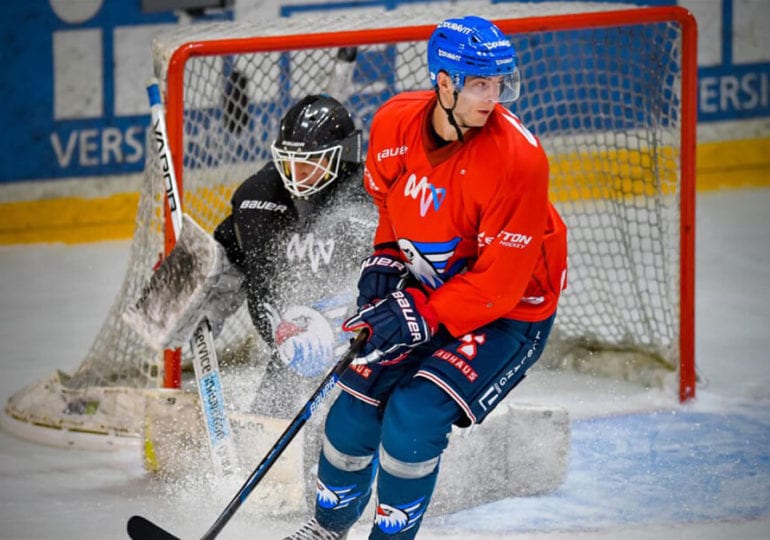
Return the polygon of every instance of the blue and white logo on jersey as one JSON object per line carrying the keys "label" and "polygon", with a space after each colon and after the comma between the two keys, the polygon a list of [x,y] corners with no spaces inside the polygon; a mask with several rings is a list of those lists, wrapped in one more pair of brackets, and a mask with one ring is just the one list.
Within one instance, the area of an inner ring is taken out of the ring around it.
{"label": "blue and white logo on jersey", "polygon": [[375,514],[375,523],[385,534],[396,534],[414,527],[425,511],[423,506],[424,496],[415,501],[407,504],[396,506],[392,506],[381,502],[377,507]]}
{"label": "blue and white logo on jersey", "polygon": [[453,260],[455,250],[461,239],[457,237],[443,242],[417,242],[402,238],[398,240],[399,247],[406,257],[408,266],[412,274],[419,279],[421,283],[433,289],[438,288],[448,279],[464,270],[466,263],[465,259]]}
{"label": "blue and white logo on jersey", "polygon": [[436,187],[428,181],[427,177],[422,177],[418,182],[416,174],[411,174],[406,181],[404,192],[404,196],[419,200],[420,208],[420,216],[424,217],[431,208],[437,213],[446,196],[446,189]]}

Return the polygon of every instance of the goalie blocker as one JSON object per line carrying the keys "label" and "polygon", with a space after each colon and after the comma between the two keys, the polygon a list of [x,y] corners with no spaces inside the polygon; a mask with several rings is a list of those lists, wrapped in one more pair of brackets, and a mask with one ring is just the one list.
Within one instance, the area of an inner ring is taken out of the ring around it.
{"label": "goalie blocker", "polygon": [[156,349],[175,348],[187,344],[200,321],[206,317],[211,325],[213,337],[218,335],[226,318],[237,310],[245,300],[243,288],[244,278],[240,271],[228,260],[223,247],[194,220],[184,213],[181,233],[174,248],[152,276],[139,299],[125,311],[123,318],[145,341]]}
{"label": "goalie blocker", "polygon": [[[503,402],[482,424],[469,429],[453,429],[447,449],[442,457],[442,466],[430,511],[433,516],[448,513],[515,496],[530,496],[553,492],[563,483],[567,471],[570,435],[568,413],[564,408]],[[146,468],[165,478],[176,479],[209,473],[204,467],[191,470],[189,463],[207,463],[204,426],[196,394],[190,392],[162,390],[147,397],[144,447]],[[316,478],[315,467],[322,438],[322,421],[325,414],[315,414],[304,430],[294,440],[244,505],[253,514],[287,515],[305,512],[312,508]],[[248,413],[234,412],[230,416],[236,451],[241,463],[247,467],[256,462],[270,447],[285,428],[287,421]],[[484,455],[486,460],[479,460],[478,455]]]}

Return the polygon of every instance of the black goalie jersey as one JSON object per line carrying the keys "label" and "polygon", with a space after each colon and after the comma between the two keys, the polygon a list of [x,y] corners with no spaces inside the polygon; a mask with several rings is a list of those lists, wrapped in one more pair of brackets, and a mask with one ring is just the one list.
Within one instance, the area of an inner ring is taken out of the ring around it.
{"label": "black goalie jersey", "polygon": [[225,248],[229,258],[246,276],[248,306],[252,320],[260,335],[274,352],[264,379],[272,388],[258,390],[253,412],[283,416],[294,414],[294,394],[305,400],[308,386],[326,372],[348,344],[349,335],[340,330],[341,321],[355,312],[356,287],[361,260],[369,254],[376,224],[376,211],[362,186],[361,169],[347,178],[341,178],[310,199],[293,198],[284,188],[281,179],[271,162],[245,181],[232,196],[232,214],[218,226],[214,236]]}

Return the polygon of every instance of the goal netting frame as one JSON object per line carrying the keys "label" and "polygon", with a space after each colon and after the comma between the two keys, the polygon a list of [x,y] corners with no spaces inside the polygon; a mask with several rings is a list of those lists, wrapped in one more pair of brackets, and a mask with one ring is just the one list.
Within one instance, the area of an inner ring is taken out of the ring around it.
{"label": "goal netting frame", "polygon": [[[265,162],[282,113],[302,95],[323,91],[339,47],[358,47],[355,70],[342,87],[343,100],[365,134],[374,109],[394,92],[429,87],[424,44],[440,19],[472,13],[494,20],[516,45],[523,76],[522,98],[511,108],[541,140],[551,160],[552,197],[570,229],[569,289],[565,290],[545,363],[608,372],[631,378],[644,372],[643,385],[675,376],[681,402],[694,398],[696,382],[694,358],[694,249],[697,40],[695,18],[677,6],[645,8],[593,3],[486,4],[459,2],[391,12],[364,9],[340,16],[301,16],[273,21],[189,25],[158,37],[153,44],[154,69],[163,86],[170,148],[183,192],[185,211],[210,232],[228,211],[231,191]],[[161,359],[119,317],[137,297],[159,259],[174,246],[164,196],[163,172],[148,158],[125,282],[87,356],[71,374],[60,371],[11,395],[1,418],[4,428],[43,443],[91,448],[118,447],[140,441],[146,393],[162,388],[184,388],[185,353],[167,350]],[[243,306],[216,341],[224,369],[266,353]]]}

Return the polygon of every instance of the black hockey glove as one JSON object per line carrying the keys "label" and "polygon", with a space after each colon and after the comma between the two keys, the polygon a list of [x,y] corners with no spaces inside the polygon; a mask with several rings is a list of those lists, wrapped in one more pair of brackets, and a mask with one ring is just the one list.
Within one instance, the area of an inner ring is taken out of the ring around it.
{"label": "black hockey glove", "polygon": [[405,264],[400,258],[398,252],[393,249],[382,249],[377,251],[362,262],[360,277],[358,283],[358,292],[357,305],[359,309],[366,305],[386,297],[390,292],[401,289],[404,285],[409,272]]}
{"label": "black hockey glove", "polygon": [[413,348],[430,340],[438,328],[438,317],[427,302],[427,297],[420,289],[408,288],[402,291],[394,291],[373,305],[367,306],[354,316],[344,322],[342,328],[347,331],[356,331],[366,328],[369,332],[369,339],[362,348],[355,363],[373,363],[394,364],[406,357]]}

